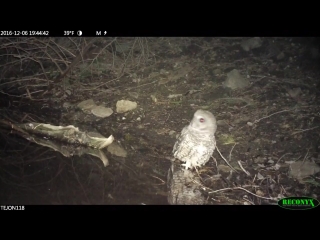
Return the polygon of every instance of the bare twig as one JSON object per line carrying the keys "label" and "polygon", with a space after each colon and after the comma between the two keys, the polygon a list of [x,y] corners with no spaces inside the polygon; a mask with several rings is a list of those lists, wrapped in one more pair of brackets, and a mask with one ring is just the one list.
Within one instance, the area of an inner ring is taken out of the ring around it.
{"label": "bare twig", "polygon": [[125,90],[130,90],[138,88],[151,84],[155,83],[159,80],[155,80],[155,81],[148,83],[143,84],[135,87],[128,88]]}
{"label": "bare twig", "polygon": [[251,175],[249,172],[244,169],[240,161],[238,161],[238,163],[240,167],[243,171],[244,172],[249,176]]}
{"label": "bare twig", "polygon": [[270,197],[270,198],[260,196],[255,194],[244,188],[240,187],[236,187],[232,188],[226,188],[217,190],[210,192],[209,193],[209,194],[213,193],[222,192],[220,191],[236,190],[242,190],[258,198],[260,198],[268,200],[279,201],[277,200],[279,199],[275,198]]}
{"label": "bare twig", "polygon": [[164,181],[160,178],[156,176],[152,175],[149,175],[152,177],[157,179],[161,181],[161,183],[159,184],[155,184],[158,185],[162,185],[166,183],[165,181]]}
{"label": "bare twig", "polygon": [[301,166],[300,164],[300,168],[305,162],[305,161],[307,158],[309,151],[309,149],[308,149],[306,154],[303,160]]}
{"label": "bare twig", "polygon": [[268,118],[276,114],[278,114],[284,112],[291,111],[293,110],[283,110],[278,112],[277,112],[267,116],[254,121],[254,124],[259,122],[264,119]]}
{"label": "bare twig", "polygon": [[232,154],[231,156],[231,154],[234,148],[237,144],[236,142],[230,151],[229,156],[229,161],[231,161]]}
{"label": "bare twig", "polygon": [[227,164],[230,168],[236,172],[237,172],[236,169],[233,168],[230,164],[223,156],[219,150],[217,146],[216,147],[216,148],[219,154],[222,158]]}
{"label": "bare twig", "polygon": [[86,53],[94,43],[96,40],[95,38],[93,39],[86,45],[82,51],[81,53],[81,50],[77,56],[67,68],[67,69],[58,76],[55,80],[56,81],[58,81],[68,74],[73,67],[82,59],[84,54],[86,54]]}
{"label": "bare twig", "polygon": [[276,163],[276,164],[286,155],[290,154],[292,153],[286,153],[280,157]]}
{"label": "bare twig", "polygon": [[311,130],[318,128],[318,126],[311,128],[298,131],[295,132],[290,135],[293,135],[303,132]]}

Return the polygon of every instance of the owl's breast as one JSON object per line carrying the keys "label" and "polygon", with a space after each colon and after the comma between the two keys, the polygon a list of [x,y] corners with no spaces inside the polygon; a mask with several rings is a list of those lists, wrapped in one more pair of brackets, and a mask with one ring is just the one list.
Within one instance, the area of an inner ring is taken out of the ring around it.
{"label": "owl's breast", "polygon": [[179,159],[181,161],[186,162],[185,164],[186,168],[192,168],[197,166],[201,166],[208,162],[215,148],[215,140],[214,136],[205,139],[198,138],[191,134],[185,134],[176,142],[173,153],[175,158]]}

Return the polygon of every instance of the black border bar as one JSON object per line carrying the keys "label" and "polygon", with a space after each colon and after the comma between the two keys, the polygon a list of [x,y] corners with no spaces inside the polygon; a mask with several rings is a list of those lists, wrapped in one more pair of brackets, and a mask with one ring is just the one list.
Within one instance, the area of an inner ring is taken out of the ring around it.
{"label": "black border bar", "polygon": [[276,37],[284,36],[291,37],[300,36],[320,36],[319,31],[305,30],[300,31],[280,30],[234,30],[230,29],[224,30],[219,29],[219,30],[214,29],[210,30],[167,30],[157,30],[153,29],[149,30],[122,29],[118,30],[100,29],[83,29],[80,28],[76,29],[65,29],[61,30],[39,29],[33,29],[29,30],[23,29],[0,29],[0,37],[121,37],[119,36],[128,37],[154,37],[177,36],[193,37],[199,36],[216,37],[233,36],[237,37],[242,36],[262,36],[260,37],[268,36],[278,36]]}

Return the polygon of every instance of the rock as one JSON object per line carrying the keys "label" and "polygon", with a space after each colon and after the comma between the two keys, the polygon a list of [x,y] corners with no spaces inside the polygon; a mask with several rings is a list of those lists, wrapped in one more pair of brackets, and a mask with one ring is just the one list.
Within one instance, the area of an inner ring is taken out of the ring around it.
{"label": "rock", "polygon": [[69,102],[64,102],[63,104],[63,108],[68,109],[69,109],[73,107],[73,104]]}
{"label": "rock", "polygon": [[298,99],[302,92],[300,87],[297,88],[289,89],[287,91],[290,97],[292,97],[294,99]]}
{"label": "rock", "polygon": [[247,122],[248,127],[249,126],[253,126],[254,124],[251,122]]}
{"label": "rock", "polygon": [[223,172],[228,173],[233,169],[229,168],[231,167],[222,164],[218,165],[218,169]]}
{"label": "rock", "polygon": [[151,95],[150,98],[151,96],[152,101],[156,103],[157,101],[157,99],[155,95]]}
{"label": "rock", "polygon": [[132,97],[136,99],[140,98],[139,97],[139,94],[136,92],[129,92],[128,94]]}
{"label": "rock", "polygon": [[253,49],[258,48],[262,45],[262,41],[260,37],[255,37],[253,38],[252,38],[245,40],[241,43],[241,47],[242,47],[244,51],[249,51]]}
{"label": "rock", "polygon": [[218,69],[213,70],[213,74],[216,75],[220,75],[222,72],[222,70],[218,68]]}
{"label": "rock", "polygon": [[235,89],[244,88],[250,85],[250,83],[248,79],[242,77],[238,70],[235,69],[233,70],[227,74],[227,78],[224,83],[223,81],[223,86],[226,87],[230,88],[234,90]]}
{"label": "rock", "polygon": [[226,120],[218,120],[217,122],[217,126],[227,126],[228,124],[224,121]]}
{"label": "rock", "polygon": [[277,60],[282,60],[285,56],[286,55],[282,52],[277,55]]}
{"label": "rock", "polygon": [[132,43],[117,43],[116,46],[116,51],[119,53],[123,53],[127,52],[131,49],[132,45]]}
{"label": "rock", "polygon": [[297,161],[290,164],[290,167],[289,176],[299,179],[302,179],[309,176],[317,173],[320,171],[320,167],[315,163],[306,161],[305,162],[301,161]]}
{"label": "rock", "polygon": [[114,142],[107,147],[107,151],[116,156],[123,157],[127,157],[127,151],[124,149],[119,145],[115,142]]}
{"label": "rock", "polygon": [[127,112],[136,108],[137,108],[137,104],[138,103],[127,100],[121,100],[116,103],[116,112],[118,113],[122,113]]}
{"label": "rock", "polygon": [[84,101],[83,101],[78,104],[77,107],[84,111],[87,110],[89,110],[95,107],[96,107],[96,105],[94,101],[92,100],[94,99],[89,99]]}
{"label": "rock", "polygon": [[110,108],[106,108],[102,106],[97,106],[92,109],[91,108],[91,113],[98,117],[104,118],[109,116],[113,114],[113,110]]}
{"label": "rock", "polygon": [[318,47],[311,47],[309,51],[310,53],[311,58],[314,59],[319,59],[320,57],[320,48]]}
{"label": "rock", "polygon": [[176,132],[173,130],[172,130],[169,132],[169,136],[173,136]]}

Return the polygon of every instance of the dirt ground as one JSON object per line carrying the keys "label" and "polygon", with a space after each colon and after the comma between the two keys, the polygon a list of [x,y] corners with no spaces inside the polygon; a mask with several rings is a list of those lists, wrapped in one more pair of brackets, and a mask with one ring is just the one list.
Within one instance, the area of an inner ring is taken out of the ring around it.
{"label": "dirt ground", "polygon": [[[13,136],[2,137],[7,147],[0,150],[2,155],[1,186],[4,190],[0,196],[3,203],[24,204],[168,204],[167,174],[171,165],[172,149],[178,133],[188,124],[197,108],[210,111],[215,115],[218,125],[216,134],[217,148],[211,160],[196,172],[200,179],[197,183],[208,204],[276,204],[279,198],[294,196],[308,196],[319,200],[320,192],[319,166],[320,102],[319,98],[320,86],[320,57],[314,52],[319,46],[313,39],[301,38],[262,38],[262,45],[246,52],[240,45],[247,38],[237,37],[199,38],[176,38],[148,39],[144,46],[148,46],[148,56],[141,54],[140,63],[123,69],[121,76],[113,69],[85,76],[80,70],[70,70],[67,97],[60,95],[63,82],[53,84],[41,101],[27,99],[22,102],[8,99],[6,114],[12,119],[18,110],[29,115],[21,122],[43,122],[55,125],[75,125],[84,131],[94,130],[105,136],[113,135],[116,143],[128,153],[126,157],[115,156],[106,151],[110,164],[107,168],[90,155],[65,158],[60,153],[41,148],[34,144]],[[93,99],[95,103],[113,109],[114,113],[108,118],[98,118],[84,114],[78,108],[66,108],[67,103],[76,104],[87,99]],[[243,77],[249,80],[250,84],[242,89],[231,89],[225,86],[226,75],[234,69],[238,70]],[[116,102],[123,99],[137,102],[137,108],[125,113],[116,113]],[[232,173],[221,155],[238,171]],[[9,149],[20,150],[9,158]],[[312,163],[308,169],[304,169],[305,163]],[[299,167],[290,164],[301,161]]]}

